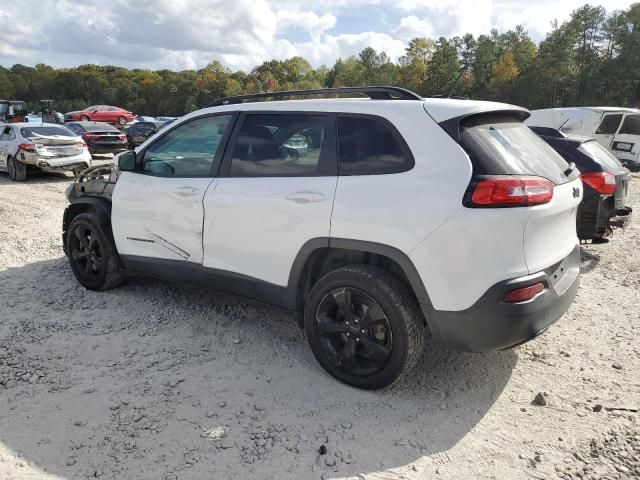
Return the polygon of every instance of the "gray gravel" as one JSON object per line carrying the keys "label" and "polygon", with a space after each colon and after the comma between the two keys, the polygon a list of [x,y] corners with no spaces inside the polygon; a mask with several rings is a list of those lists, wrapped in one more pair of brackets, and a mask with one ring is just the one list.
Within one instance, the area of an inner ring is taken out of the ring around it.
{"label": "gray gravel", "polygon": [[[563,478],[622,479],[639,478],[640,336],[640,225],[636,222],[606,245],[588,245],[583,248],[583,274],[577,300],[560,322],[537,340],[512,350],[485,355],[443,352],[427,342],[425,355],[414,372],[392,390],[365,393],[343,385],[326,375],[316,363],[293,319],[278,312],[257,308],[205,290],[144,278],[132,279],[118,289],[100,293],[86,291],[77,284],[61,251],[60,222],[65,203],[63,192],[71,177],[40,176],[18,185],[0,175],[0,479],[109,478],[117,479],[292,478],[424,479],[429,478]],[[631,204],[640,213],[640,181],[636,178],[631,187]],[[547,406],[531,404],[540,392]]]}

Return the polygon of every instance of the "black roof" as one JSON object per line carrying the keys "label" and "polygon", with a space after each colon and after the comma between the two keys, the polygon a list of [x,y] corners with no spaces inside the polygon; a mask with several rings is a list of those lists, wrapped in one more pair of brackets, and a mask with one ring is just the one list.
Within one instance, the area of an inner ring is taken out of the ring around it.
{"label": "black roof", "polygon": [[103,122],[81,121],[75,122],[66,122],[66,124],[73,124],[78,125],[85,130],[88,131],[106,130],[111,131],[120,131],[115,127],[107,123]]}

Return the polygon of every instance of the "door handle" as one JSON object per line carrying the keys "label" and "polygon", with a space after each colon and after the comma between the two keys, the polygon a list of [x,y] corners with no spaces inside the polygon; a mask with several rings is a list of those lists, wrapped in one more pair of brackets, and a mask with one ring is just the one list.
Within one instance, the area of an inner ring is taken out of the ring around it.
{"label": "door handle", "polygon": [[322,193],[316,192],[304,191],[296,192],[289,194],[286,198],[297,203],[302,204],[324,201],[325,197]]}

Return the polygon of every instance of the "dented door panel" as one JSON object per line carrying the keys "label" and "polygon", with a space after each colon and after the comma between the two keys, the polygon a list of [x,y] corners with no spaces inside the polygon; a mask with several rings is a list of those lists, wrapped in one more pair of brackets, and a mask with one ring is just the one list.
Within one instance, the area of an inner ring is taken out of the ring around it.
{"label": "dented door panel", "polygon": [[114,189],[113,196],[112,222],[115,242],[120,255],[130,255],[202,263],[202,254],[203,197],[214,181],[214,178],[178,178],[154,176],[128,172],[122,172]]}

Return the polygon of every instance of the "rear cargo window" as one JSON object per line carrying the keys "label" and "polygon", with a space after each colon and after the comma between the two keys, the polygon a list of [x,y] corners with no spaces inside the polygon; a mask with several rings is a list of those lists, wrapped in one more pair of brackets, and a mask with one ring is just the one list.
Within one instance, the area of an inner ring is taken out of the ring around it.
{"label": "rear cargo window", "polygon": [[599,143],[596,140],[583,143],[579,148],[580,150],[596,160],[602,165],[617,170],[622,170],[623,167],[619,160]]}
{"label": "rear cargo window", "polygon": [[508,115],[492,114],[475,116],[465,120],[461,126],[461,144],[469,155],[472,162],[475,175],[530,175],[544,177],[556,184],[562,184],[577,178],[577,171],[573,171],[568,177],[565,173],[568,164],[556,151],[520,121]]}
{"label": "rear cargo window", "polygon": [[600,125],[595,133],[598,134],[615,134],[620,124],[622,118],[622,114],[609,114],[605,115]]}
{"label": "rear cargo window", "polygon": [[20,130],[21,134],[24,138],[28,138],[34,136],[40,135],[41,136],[70,136],[74,137],[77,136],[66,127],[56,126],[46,127],[48,126],[39,126],[37,127],[25,127]]}

